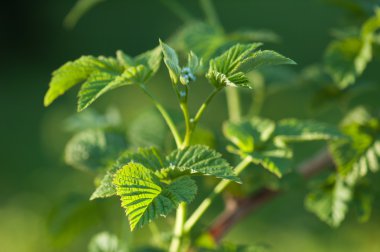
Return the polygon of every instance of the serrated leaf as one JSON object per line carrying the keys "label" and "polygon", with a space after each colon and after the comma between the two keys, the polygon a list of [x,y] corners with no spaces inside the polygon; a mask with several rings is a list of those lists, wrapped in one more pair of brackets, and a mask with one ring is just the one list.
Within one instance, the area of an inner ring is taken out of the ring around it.
{"label": "serrated leaf", "polygon": [[120,155],[115,163],[111,169],[106,172],[99,185],[91,196],[90,201],[99,198],[105,198],[110,197],[116,194],[116,189],[112,181],[115,173],[125,165],[129,164],[130,162],[142,164],[144,166],[149,168],[154,171],[159,171],[165,166],[159,153],[157,149],[153,147],[149,148],[140,148],[136,151],[126,151]]}
{"label": "serrated leaf", "polygon": [[159,47],[154,49],[138,56],[133,59],[126,55],[120,51],[117,52],[117,59],[113,58],[85,56],[75,61],[67,63],[53,73],[49,89],[45,97],[44,103],[47,107],[58,97],[77,84],[84,83],[82,86],[78,95],[78,110],[80,111],[86,108],[102,95],[111,90],[125,85],[146,83],[158,69],[161,61],[161,52]]}
{"label": "serrated leaf", "polygon": [[188,177],[181,177],[173,181],[168,184],[164,184],[160,182],[159,178],[155,175],[153,171],[140,164],[132,162],[126,165],[116,173],[113,182],[116,187],[117,193],[121,198],[122,205],[126,210],[131,230],[133,230],[137,227],[141,227],[159,216],[165,216],[177,207],[182,202],[191,202],[196,193],[196,187],[195,182]]}
{"label": "serrated leaf", "polygon": [[121,154],[113,166],[110,170],[106,172],[99,185],[89,199],[92,200],[99,198],[103,198],[110,197],[116,194],[116,188],[112,182],[115,173],[125,165],[129,164],[130,162],[142,164],[143,166],[148,167],[152,170],[156,171],[160,170],[167,165],[163,163],[163,162],[161,157],[157,149],[153,147],[149,148],[140,148],[136,151],[127,151]]}
{"label": "serrated leaf", "polygon": [[244,72],[248,72],[261,67],[279,65],[288,64],[292,65],[296,64],[293,60],[289,59],[278,53],[274,51],[268,50],[260,50],[255,52],[249,57],[240,65],[239,70]]}
{"label": "serrated leaf", "polygon": [[222,158],[221,154],[211,149],[206,146],[200,145],[194,145],[186,148],[182,150],[176,150],[172,152],[168,157],[167,155],[166,161],[170,167],[177,169],[181,171],[188,171],[192,173],[199,173],[205,175],[210,175],[219,178],[232,180],[236,182],[240,182],[240,180],[235,174],[232,167],[230,165],[226,160]]}
{"label": "serrated leaf", "polygon": [[51,80],[49,84],[49,89],[45,96],[44,101],[44,105],[47,106],[51,104],[55,99],[77,84],[84,82],[99,66],[100,68],[104,65],[101,60],[91,56],[83,56],[75,61],[70,61],[65,64],[55,71],[53,72]]}
{"label": "serrated leaf", "polygon": [[95,129],[90,129],[78,133],[71,138],[67,144],[65,150],[65,162],[69,165],[81,170],[94,172],[107,167],[126,147],[126,143],[124,137],[116,133],[106,132]]}
{"label": "serrated leaf", "polygon": [[174,49],[160,40],[160,43],[163,55],[164,62],[168,69],[170,77],[173,83],[176,84],[178,83],[181,73],[181,68],[179,64],[178,56]]}
{"label": "serrated leaf", "polygon": [[302,141],[328,140],[336,140],[345,137],[338,129],[331,125],[315,121],[307,120],[289,119],[285,119],[278,122],[274,133],[275,137],[274,141],[280,145],[286,145],[287,142]]}
{"label": "serrated leaf", "polygon": [[248,72],[259,66],[285,64],[293,64],[295,62],[275,52],[266,50],[264,51],[255,51],[262,44],[258,43],[254,43],[252,44],[237,44],[233,46],[217,58],[211,60],[208,72],[206,76],[215,87],[219,88],[227,86],[240,87],[250,87],[248,84],[248,78],[244,75]]}
{"label": "serrated leaf", "polygon": [[110,232],[103,232],[96,234],[91,240],[88,246],[88,252],[122,252],[125,250],[123,250],[121,245],[117,236],[109,233]]}
{"label": "serrated leaf", "polygon": [[348,209],[348,204],[352,198],[352,190],[351,186],[346,183],[341,177],[337,176],[333,176],[328,178],[325,182],[320,185],[313,191],[306,196],[305,205],[308,210],[316,214],[320,219],[328,224],[333,227],[339,226],[344,219],[347,213]]}

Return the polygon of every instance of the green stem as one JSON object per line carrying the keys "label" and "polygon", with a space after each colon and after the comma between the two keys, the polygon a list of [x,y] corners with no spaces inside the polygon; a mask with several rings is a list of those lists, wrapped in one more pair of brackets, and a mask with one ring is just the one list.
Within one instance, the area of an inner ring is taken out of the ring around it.
{"label": "green stem", "polygon": [[197,123],[198,123],[202,116],[205,110],[208,106],[211,101],[218,92],[220,92],[221,88],[216,88],[218,89],[214,89],[213,91],[207,98],[203,103],[196,114],[193,121],[193,128],[195,128]]}
{"label": "green stem", "polygon": [[176,215],[176,219],[173,233],[173,237],[170,245],[169,252],[176,252],[180,251],[181,246],[184,232],[184,225],[186,218],[186,207],[187,209],[186,203],[182,202],[184,203],[180,203],[178,209],[177,207]]}
{"label": "green stem", "polygon": [[173,121],[168,113],[165,109],[155,98],[146,88],[145,85],[141,84],[140,86],[141,88],[147,96],[151,99],[153,103],[161,114],[169,128],[173,136],[176,143],[176,146],[179,148],[182,144],[182,140],[177,128],[176,127]]}
{"label": "green stem", "polygon": [[195,19],[193,17],[192,15],[188,10],[175,0],[161,0],[162,4],[164,4],[168,9],[172,11],[173,15],[174,14],[180,19],[184,22],[189,22]]}
{"label": "green stem", "polygon": [[[199,220],[210,206],[217,195],[218,196],[232,181],[230,180],[222,180],[215,186],[213,191],[211,192],[207,198],[205,198],[199,206],[185,223],[184,228],[185,233],[186,233],[190,232],[193,227]],[[250,156],[248,156],[242,160],[235,168],[234,170],[237,175],[239,175],[250,163],[252,159]]]}
{"label": "green stem", "polygon": [[211,0],[199,0],[200,5],[204,12],[209,23],[209,24],[218,29],[221,31],[223,31],[222,25],[221,24],[214,6]]}
{"label": "green stem", "polygon": [[226,93],[228,112],[230,121],[235,122],[239,122],[241,119],[241,108],[239,92],[237,88],[226,88]]}
{"label": "green stem", "polygon": [[186,131],[184,140],[181,147],[182,149],[190,145],[191,136],[192,128],[190,120],[189,110],[188,108],[188,104],[186,103],[181,103],[180,106],[184,116],[185,124]]}

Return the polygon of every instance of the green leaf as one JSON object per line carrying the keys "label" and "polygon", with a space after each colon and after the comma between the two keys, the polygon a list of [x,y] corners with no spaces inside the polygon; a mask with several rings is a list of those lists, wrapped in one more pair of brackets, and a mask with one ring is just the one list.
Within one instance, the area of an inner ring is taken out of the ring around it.
{"label": "green leaf", "polygon": [[86,108],[102,95],[109,91],[122,86],[134,84],[145,84],[157,71],[160,65],[161,57],[161,51],[159,47],[137,56],[133,59],[126,55],[120,51],[118,51],[117,56],[118,60],[112,59],[108,59],[113,62],[113,66],[123,67],[123,72],[114,72],[109,69],[102,69],[102,71],[93,73],[82,86],[78,96],[78,110],[80,111]]}
{"label": "green leaf", "polygon": [[296,64],[293,60],[289,59],[278,53],[274,51],[268,50],[260,50],[256,52],[255,52],[246,59],[239,68],[239,70],[244,72],[248,72],[261,67],[279,65],[289,64],[292,65]]}
{"label": "green leaf", "polygon": [[261,152],[254,152],[248,155],[250,156],[252,160],[251,162],[257,165],[260,165],[267,170],[273,174],[280,178],[282,177],[284,173],[288,172],[288,170],[290,162],[289,158],[292,156],[291,151],[286,149],[279,149],[277,150]]}
{"label": "green leaf", "polygon": [[348,209],[348,204],[352,198],[352,190],[351,186],[346,183],[341,177],[337,176],[333,176],[328,178],[325,182],[320,185],[313,191],[306,196],[305,205],[308,210],[316,214],[320,219],[328,224],[333,227],[339,226],[344,219],[347,213]]}
{"label": "green leaf", "polygon": [[372,57],[372,51],[371,44],[367,42],[363,42],[360,38],[347,38],[340,41],[335,41],[330,44],[327,49],[324,57],[326,68],[327,73],[332,77],[335,83],[337,83],[340,88],[343,89],[355,83],[356,78],[362,74],[366,66]]}
{"label": "green leaf", "polygon": [[274,132],[275,137],[274,141],[280,146],[282,145],[286,145],[287,142],[302,141],[328,140],[336,140],[344,137],[344,135],[336,128],[327,124],[315,121],[307,120],[290,119],[286,119],[280,121],[277,123],[275,133]]}
{"label": "green leaf", "polygon": [[45,96],[44,101],[44,105],[47,106],[51,104],[57,97],[63,94],[68,90],[74,86],[83,82],[95,71],[99,68],[104,68],[106,63],[100,59],[90,56],[84,56],[74,61],[70,61],[65,64],[55,71],[53,72],[51,80],[49,84],[49,89]]}
{"label": "green leaf", "polygon": [[211,60],[208,72],[206,76],[215,87],[219,88],[227,86],[238,87],[250,87],[248,84],[249,82],[245,74],[250,71],[258,67],[262,66],[284,64],[293,64],[295,62],[275,52],[266,50],[262,51],[255,51],[262,44],[258,43],[254,43],[252,44],[237,44],[218,57]]}
{"label": "green leaf", "polygon": [[65,150],[65,162],[69,165],[81,170],[94,172],[107,167],[126,147],[126,143],[124,137],[116,133],[106,132],[95,129],[90,129],[78,133],[71,138],[67,144]]}
{"label": "green leaf", "polygon": [[272,135],[275,129],[275,124],[272,120],[255,117],[250,120],[244,121],[239,123],[235,123],[229,122],[224,123],[223,131],[226,138],[236,145],[241,150],[244,152],[252,152],[256,146],[260,148],[265,144]]}
{"label": "green leaf", "polygon": [[174,49],[160,40],[160,43],[161,47],[164,57],[164,62],[168,69],[170,77],[173,83],[176,84],[178,83],[181,73],[181,68],[179,64],[178,56]]}
{"label": "green leaf", "polygon": [[237,71],[239,67],[242,63],[248,59],[255,49],[262,45],[259,43],[255,43],[253,44],[245,44],[247,45],[238,44],[232,47],[220,56],[211,60],[209,70],[206,76],[215,87],[234,86],[248,87],[248,80],[245,76],[244,72]]}
{"label": "green leaf", "polygon": [[120,51],[117,52],[117,58],[112,58],[85,56],[75,61],[67,63],[54,72],[50,85],[44,101],[45,106],[49,105],[58,97],[77,84],[83,83],[78,95],[78,112],[86,108],[102,95],[107,92],[116,88],[126,85],[146,83],[157,71],[159,67],[161,59],[161,52],[159,46],[157,48],[142,54],[133,59],[126,55]]}
{"label": "green leaf", "polygon": [[172,181],[168,184],[161,183],[159,179],[152,170],[149,169],[138,163],[131,162],[118,171],[115,175],[113,182],[116,186],[117,194],[121,197],[122,205],[126,210],[130,225],[131,230],[133,230],[137,227],[141,227],[159,216],[165,216],[173,210],[182,202],[191,202],[195,195],[197,188],[194,181],[185,176]]}
{"label": "green leaf", "polygon": [[327,48],[325,56],[326,70],[341,89],[343,89],[355,83],[357,77],[359,77],[364,71],[368,64],[372,59],[372,45],[375,38],[376,32],[380,27],[380,11],[376,8],[376,14],[364,23],[361,28],[361,32],[359,36],[355,36],[332,42]]}
{"label": "green leaf", "polygon": [[354,123],[347,125],[343,128],[344,133],[348,135],[351,139],[344,141],[335,141],[329,144],[329,148],[338,171],[343,176],[349,176],[354,181],[358,178],[366,175],[368,171],[377,172],[379,169],[380,145],[380,125],[379,121],[375,119],[372,119],[363,124]]}
{"label": "green leaf", "polygon": [[172,152],[168,157],[167,155],[166,161],[172,169],[178,169],[181,171],[188,171],[191,173],[199,173],[205,175],[209,175],[214,176],[219,178],[232,180],[236,182],[240,182],[240,180],[235,174],[232,167],[230,165],[226,160],[222,158],[221,154],[211,149],[206,146],[200,145],[194,145],[186,148],[182,150],[176,150]]}
{"label": "green leaf", "polygon": [[99,198],[105,198],[110,197],[116,194],[116,188],[112,182],[115,173],[124,166],[131,162],[138,163],[153,170],[158,171],[167,165],[163,163],[161,156],[158,151],[153,147],[149,148],[140,148],[136,151],[127,151],[121,154],[111,169],[106,172],[99,185],[89,199],[92,200]]}
{"label": "green leaf", "polygon": [[131,78],[130,71],[132,69],[128,69],[122,73],[118,72],[111,73],[105,72],[100,72],[92,74],[82,86],[79,92],[78,97],[78,111],[81,111],[85,109],[90,105],[102,95],[107,92],[113,89],[126,85],[130,85],[135,83],[130,81],[130,76]]}
{"label": "green leaf", "polygon": [[91,240],[88,246],[88,251],[91,252],[122,252],[124,251],[121,246],[119,240],[116,235],[111,234],[107,232],[102,232],[97,234],[91,239]]}

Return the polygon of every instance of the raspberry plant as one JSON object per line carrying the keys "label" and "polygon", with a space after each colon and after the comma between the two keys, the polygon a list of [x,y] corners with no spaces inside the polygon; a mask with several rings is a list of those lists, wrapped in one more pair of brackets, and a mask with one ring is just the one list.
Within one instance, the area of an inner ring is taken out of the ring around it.
{"label": "raspberry plant", "polygon": [[[153,103],[166,125],[162,125],[156,113],[143,116],[131,124],[132,132],[127,139],[115,130],[115,118],[84,112],[79,127],[86,125],[85,114],[91,127],[85,127],[68,142],[65,152],[65,159],[67,163],[81,170],[95,174],[97,187],[89,199],[119,197],[127,217],[131,231],[149,225],[158,218],[176,214],[169,240],[156,233],[155,239],[160,240],[157,251],[261,251],[266,249],[261,246],[244,246],[223,243],[218,246],[223,235],[234,222],[235,215],[257,203],[260,196],[266,201],[286,188],[296,173],[308,178],[324,168],[334,166],[323,182],[316,184],[305,200],[305,207],[331,226],[338,226],[344,219],[351,202],[357,202],[362,211],[359,219],[369,219],[371,197],[363,192],[369,185],[367,173],[379,171],[378,158],[380,154],[380,122],[378,116],[372,115],[362,107],[349,111],[340,125],[331,125],[320,121],[289,118],[276,121],[258,116],[261,102],[267,92],[256,77],[266,78],[265,71],[277,65],[294,65],[294,61],[272,50],[261,49],[264,45],[257,40],[273,41],[277,36],[270,32],[242,31],[225,34],[210,0],[201,0],[200,4],[207,16],[206,22],[195,19],[176,1],[162,1],[185,21],[184,27],[171,38],[168,43],[159,40],[158,46],[134,57],[117,50],[115,57],[93,56],[83,56],[62,66],[54,71],[44,101],[45,107],[76,85],[80,85],[77,107],[79,112],[85,110],[98,99],[109,91],[126,86],[134,93],[133,88],[142,90]],[[322,92],[324,99],[339,99],[340,95],[350,92],[372,58],[372,50],[379,42],[380,13],[377,9],[374,14],[365,21],[357,33],[346,35],[332,42],[326,50],[324,66],[309,69],[293,82],[318,82],[316,93]],[[199,134],[198,126],[214,97],[224,91],[227,96],[226,108],[230,116],[221,127],[227,143],[224,147],[216,149],[207,140],[208,135]],[[241,188],[245,186],[253,194],[244,200],[236,201],[238,207],[210,226],[196,229],[199,222],[218,196],[230,187]],[[150,90],[150,81],[158,71],[163,61],[166,66],[171,85],[178,102],[178,109],[182,114],[181,120],[176,119]],[[293,169],[293,143],[306,143],[312,141],[325,141],[328,148],[299,170]],[[89,251],[129,251],[120,238],[105,232],[94,237],[89,246]],[[194,85],[203,77],[213,88],[195,113],[190,113],[188,101]],[[198,196],[196,178],[216,177],[219,181],[193,212],[188,212],[188,206]],[[251,89],[254,94],[253,109],[247,115],[242,114],[239,90]],[[68,25],[76,23],[80,11],[99,1],[80,1],[65,21]],[[247,174],[264,173],[264,177],[257,176],[253,182],[264,188],[250,188],[250,176],[240,177],[243,171]],[[172,140],[166,141],[161,133],[169,130]],[[239,211],[239,202],[245,202]]]}

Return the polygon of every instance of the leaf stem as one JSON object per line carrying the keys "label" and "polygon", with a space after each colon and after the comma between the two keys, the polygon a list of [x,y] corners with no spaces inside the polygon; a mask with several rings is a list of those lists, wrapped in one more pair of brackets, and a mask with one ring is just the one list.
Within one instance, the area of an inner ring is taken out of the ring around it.
{"label": "leaf stem", "polygon": [[175,0],[161,0],[162,4],[166,6],[169,10],[171,10],[173,14],[174,14],[180,19],[184,22],[189,22],[193,20],[195,20],[194,19],[191,13],[183,6]]}
{"label": "leaf stem", "polygon": [[214,89],[213,91],[207,98],[203,103],[197,112],[195,117],[194,118],[192,127],[195,128],[197,123],[198,123],[202,116],[205,110],[211,101],[218,92],[220,92],[221,88],[216,88],[218,89]]}
{"label": "leaf stem", "polygon": [[237,88],[226,88],[226,93],[228,112],[230,121],[235,122],[239,122],[241,119],[241,108],[239,92]]}
{"label": "leaf stem", "polygon": [[165,109],[156,99],[153,95],[149,92],[144,84],[141,84],[140,87],[143,91],[151,100],[161,114],[169,128],[173,136],[176,143],[176,146],[179,148],[182,144],[182,139],[178,131],[178,130],[169,114]]}
{"label": "leaf stem", "polygon": [[184,232],[184,225],[186,218],[186,214],[187,206],[185,202],[182,202],[177,209],[176,214],[176,218],[175,225],[173,233],[173,237],[170,245],[169,252],[176,252],[180,251],[182,241]]}
{"label": "leaf stem", "polygon": [[221,31],[223,31],[222,25],[221,24],[214,6],[211,0],[199,0],[200,5],[204,12],[206,16],[208,23],[214,27]]}
{"label": "leaf stem", "polygon": [[[185,233],[186,233],[190,232],[193,227],[199,220],[210,206],[217,195],[218,196],[232,181],[230,180],[222,180],[215,186],[213,191],[209,194],[209,196],[202,201],[202,202],[194,212],[185,223],[184,228]],[[252,159],[250,156],[247,156],[236,166],[234,170],[237,176],[238,175],[239,175],[250,163]]]}

